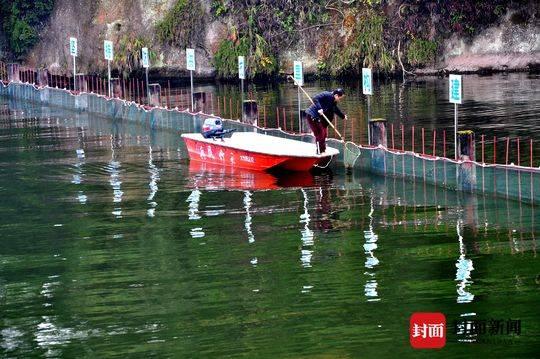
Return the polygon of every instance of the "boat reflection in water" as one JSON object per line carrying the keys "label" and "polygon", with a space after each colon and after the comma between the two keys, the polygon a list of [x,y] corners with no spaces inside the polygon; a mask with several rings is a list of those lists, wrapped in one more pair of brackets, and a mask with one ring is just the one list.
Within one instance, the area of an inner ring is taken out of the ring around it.
{"label": "boat reflection in water", "polygon": [[190,177],[188,181],[188,187],[209,190],[273,190],[282,188],[301,187],[310,187],[315,186],[314,176],[309,171],[297,172],[280,172],[272,173],[261,171],[257,171],[213,164],[192,160],[189,164],[189,171]]}

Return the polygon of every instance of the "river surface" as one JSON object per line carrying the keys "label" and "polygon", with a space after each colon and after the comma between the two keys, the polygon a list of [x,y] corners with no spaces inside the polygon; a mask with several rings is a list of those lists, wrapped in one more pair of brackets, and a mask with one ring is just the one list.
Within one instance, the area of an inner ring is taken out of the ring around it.
{"label": "river surface", "polygon": [[[139,125],[0,98],[0,352],[2,357],[291,357],[383,357],[433,355],[433,351],[412,349],[409,343],[409,319],[414,312],[442,312],[447,318],[446,346],[436,352],[443,357],[473,356],[532,357],[538,352],[540,332],[540,264],[538,257],[539,209],[521,202],[454,192],[417,182],[358,173],[348,175],[341,172],[277,176],[190,164],[177,133],[161,130],[150,130]],[[488,113],[483,115],[485,128],[538,137],[537,87],[530,90],[526,106],[508,105],[507,114],[523,119],[498,126],[504,120],[499,108],[492,124]],[[452,121],[452,109],[438,110],[442,97],[435,96],[430,107],[435,114],[414,115],[428,126],[442,110],[442,121]],[[513,74],[523,86],[524,98],[529,75]],[[467,330],[472,322],[479,330]],[[434,88],[446,88],[435,81]]]}

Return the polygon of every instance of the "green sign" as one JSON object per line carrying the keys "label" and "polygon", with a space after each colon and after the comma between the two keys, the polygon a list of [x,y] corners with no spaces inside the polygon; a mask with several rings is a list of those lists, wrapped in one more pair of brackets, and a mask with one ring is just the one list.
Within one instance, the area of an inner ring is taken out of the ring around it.
{"label": "green sign", "polygon": [[303,86],[304,82],[303,73],[303,65],[301,61],[294,61],[293,68],[295,82],[300,86]]}
{"label": "green sign", "polygon": [[462,76],[460,75],[456,75],[450,74],[449,77],[449,100],[451,103],[460,104],[462,103]]}
{"label": "green sign", "polygon": [[142,64],[144,68],[148,68],[149,66],[149,57],[148,48],[144,47],[141,51],[142,51]]}
{"label": "green sign", "polygon": [[77,39],[73,37],[70,37],[70,55],[73,56],[77,56]]}
{"label": "green sign", "polygon": [[238,56],[238,69],[239,79],[245,79],[245,57],[243,56]]}
{"label": "green sign", "polygon": [[104,55],[106,60],[112,61],[114,56],[113,49],[113,45],[112,41],[106,40],[104,42]]}
{"label": "green sign", "polygon": [[372,72],[371,68],[363,68],[362,71],[362,86],[363,94],[366,95],[373,95],[372,80]]}
{"label": "green sign", "polygon": [[186,49],[186,58],[187,70],[194,71],[196,66],[195,63],[195,53],[194,49],[188,49],[190,48]]}

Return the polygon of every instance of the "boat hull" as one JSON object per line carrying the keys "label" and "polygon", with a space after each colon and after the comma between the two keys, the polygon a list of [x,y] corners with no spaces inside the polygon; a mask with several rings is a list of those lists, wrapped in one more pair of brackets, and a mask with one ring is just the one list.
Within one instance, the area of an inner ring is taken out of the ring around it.
{"label": "boat hull", "polygon": [[[190,134],[182,135],[189,154],[190,160],[223,166],[230,166],[245,169],[263,171],[274,169],[281,169],[291,171],[305,171],[310,170],[313,166],[321,161],[326,162],[329,158],[319,155],[293,155],[269,153],[264,153],[235,147],[234,143],[218,140],[209,140],[202,137],[197,137]],[[281,139],[276,137],[270,139],[277,142],[271,144],[269,147],[281,146],[279,141],[292,141]],[[299,142],[299,146],[304,146],[308,144]]]}
{"label": "boat hull", "polygon": [[186,138],[184,138],[189,154],[190,160],[201,161],[207,163],[229,166],[246,169],[262,171],[273,168],[286,161],[288,157],[260,154],[255,154],[249,151],[220,146],[216,140],[216,144],[208,143]]}

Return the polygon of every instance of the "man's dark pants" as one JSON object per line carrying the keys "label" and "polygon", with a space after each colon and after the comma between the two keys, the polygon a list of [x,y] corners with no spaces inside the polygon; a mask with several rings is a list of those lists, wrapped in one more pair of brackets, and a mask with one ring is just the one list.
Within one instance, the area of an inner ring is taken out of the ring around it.
{"label": "man's dark pants", "polygon": [[324,126],[322,121],[318,119],[314,119],[308,114],[306,114],[306,118],[309,125],[315,137],[316,141],[318,145],[319,153],[325,152],[326,148],[326,139],[328,132],[327,126]]}

